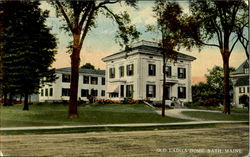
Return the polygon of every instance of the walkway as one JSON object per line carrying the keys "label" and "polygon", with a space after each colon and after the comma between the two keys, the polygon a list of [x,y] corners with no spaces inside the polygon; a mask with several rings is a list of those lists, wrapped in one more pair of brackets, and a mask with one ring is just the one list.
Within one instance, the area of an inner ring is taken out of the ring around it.
{"label": "walkway", "polygon": [[85,125],[67,126],[41,126],[23,127],[4,127],[0,128],[0,131],[6,131],[23,130],[42,130],[59,129],[84,128],[93,128],[112,127],[141,127],[160,126],[173,126],[188,125],[207,124],[212,124],[227,123],[231,124],[242,123],[248,123],[248,121],[193,121],[189,122],[184,122],[166,123],[141,123],[123,124],[114,124],[96,125]]}
{"label": "walkway", "polygon": [[[221,113],[221,111],[206,110],[192,109],[186,109],[180,108],[182,109],[177,108],[179,109],[171,109],[165,110],[165,115],[171,117],[183,119],[198,121],[204,121],[204,119],[196,118],[188,116],[182,113],[183,112],[193,111],[206,112]],[[161,111],[159,110],[157,110],[157,113],[161,115]]]}

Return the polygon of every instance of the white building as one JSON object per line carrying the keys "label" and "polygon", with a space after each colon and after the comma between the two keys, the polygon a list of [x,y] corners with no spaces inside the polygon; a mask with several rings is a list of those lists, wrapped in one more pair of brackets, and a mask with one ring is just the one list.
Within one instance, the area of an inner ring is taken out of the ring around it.
{"label": "white building", "polygon": [[[113,54],[102,59],[106,64],[106,72],[107,94],[107,98],[111,99],[122,100],[125,98],[132,98],[138,100],[149,99],[157,102],[162,100],[163,76],[163,61],[160,49],[157,43],[146,41],[141,41],[134,44],[131,51],[127,54],[123,51]],[[197,58],[178,52],[178,56],[177,63],[168,62],[166,68],[167,73],[165,91],[166,89],[166,102],[169,106],[171,102],[171,98],[175,97],[184,102],[192,102],[191,79],[191,62]]]}
{"label": "white building", "polygon": [[233,86],[233,104],[237,106],[241,106],[239,101],[241,96],[243,95],[247,95],[249,98],[249,64],[247,60],[246,60],[237,68],[235,72],[233,72],[231,78],[232,76]]}
{"label": "white building", "polygon": [[[89,101],[88,100],[86,96],[91,95],[98,99],[102,99],[105,98],[105,92],[106,88],[105,81],[105,70],[98,70],[86,69],[80,68],[79,71],[78,93],[78,95],[79,100]],[[56,101],[69,100],[70,92],[70,79],[71,69],[72,68],[68,67],[66,68],[56,69],[56,76],[59,78],[53,83],[48,84],[39,90],[39,100],[40,102],[49,101]]]}

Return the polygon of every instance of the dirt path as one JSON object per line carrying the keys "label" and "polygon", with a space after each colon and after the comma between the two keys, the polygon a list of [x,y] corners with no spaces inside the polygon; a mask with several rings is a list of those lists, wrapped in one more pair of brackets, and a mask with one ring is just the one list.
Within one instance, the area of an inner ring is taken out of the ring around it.
{"label": "dirt path", "polygon": [[[116,156],[160,156],[164,157],[203,156],[224,157],[243,156],[247,154],[248,148],[248,126],[238,124],[240,125],[232,125],[232,127],[216,128],[194,129],[166,130],[161,131],[157,130],[151,131],[112,132],[102,132],[94,133],[96,132],[76,134],[61,134],[39,135],[15,135],[1,136],[1,143],[0,148],[4,155],[13,156],[52,156],[56,157],[75,156],[93,156],[97,157]],[[205,152],[186,152],[191,150],[203,151]],[[234,151],[227,152],[228,149],[232,150],[235,149]],[[215,152],[207,153],[212,150]]]}

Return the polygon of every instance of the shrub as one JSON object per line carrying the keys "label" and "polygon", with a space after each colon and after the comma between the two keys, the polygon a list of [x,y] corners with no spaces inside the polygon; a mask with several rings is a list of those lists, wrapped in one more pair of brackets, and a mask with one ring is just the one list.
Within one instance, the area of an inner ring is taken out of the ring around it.
{"label": "shrub", "polygon": [[220,100],[215,98],[209,98],[202,101],[202,103],[203,106],[213,106],[214,107],[219,106],[220,102]]}

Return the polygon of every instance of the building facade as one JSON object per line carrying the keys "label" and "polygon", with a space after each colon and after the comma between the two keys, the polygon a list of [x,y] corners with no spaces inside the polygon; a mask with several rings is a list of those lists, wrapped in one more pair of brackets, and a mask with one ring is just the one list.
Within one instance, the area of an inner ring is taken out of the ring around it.
{"label": "building facade", "polygon": [[[106,97],[109,99],[122,100],[125,98],[131,98],[139,100],[149,99],[153,101],[158,102],[162,100],[163,76],[163,61],[161,51],[157,43],[146,41],[141,41],[134,44],[131,51],[127,53],[123,51],[113,54],[102,59],[106,64],[106,73],[107,93]],[[171,103],[173,98],[177,98],[183,102],[192,102],[191,79],[191,62],[197,58],[177,52],[177,62],[169,61],[167,62],[166,71],[166,86],[164,87],[166,95],[165,95],[167,104]]]}
{"label": "building facade", "polygon": [[[105,70],[100,70],[86,69],[80,68],[79,71],[78,93],[78,100],[88,101],[88,96],[91,95],[98,99],[102,99],[105,98],[106,87],[105,78]],[[46,85],[40,89],[39,90],[39,100],[40,102],[49,101],[58,101],[69,100],[70,92],[70,79],[71,69],[72,68],[68,67],[66,68],[56,69],[56,73],[57,79],[54,83],[51,83]]]}
{"label": "building facade", "polygon": [[249,99],[249,64],[247,60],[246,59],[236,70],[236,71],[232,73],[231,78],[232,76],[233,86],[233,104],[236,106],[242,106],[241,102],[240,101],[240,97],[244,95],[247,95]]}

